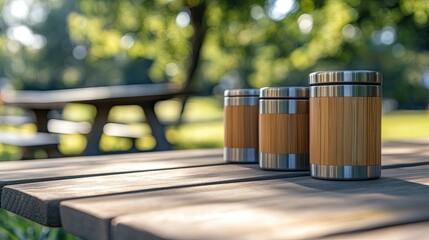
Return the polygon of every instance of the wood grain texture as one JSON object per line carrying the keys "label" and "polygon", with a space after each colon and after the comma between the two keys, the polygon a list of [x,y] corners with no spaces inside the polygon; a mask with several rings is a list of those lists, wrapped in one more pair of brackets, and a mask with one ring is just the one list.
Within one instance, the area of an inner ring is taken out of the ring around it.
{"label": "wood grain texture", "polygon": [[44,91],[34,91],[26,90],[22,91],[10,90],[6,90],[2,91],[2,99],[6,104],[14,106],[32,109],[51,109],[60,108],[70,103],[85,103],[98,105],[102,104],[121,105],[134,104],[150,100],[159,100],[166,99],[187,94],[181,87],[171,83],[159,83],[157,84],[144,84],[124,85],[82,88]]}
{"label": "wood grain texture", "polygon": [[428,239],[429,233],[429,221],[415,223],[399,225],[383,228],[379,228],[363,231],[352,232],[344,234],[340,234],[333,236],[327,236],[322,239],[341,240],[345,239],[352,240],[373,239],[384,240],[382,239],[391,240],[402,240],[406,239],[413,240],[423,240]]}
{"label": "wood grain texture", "polygon": [[[206,156],[222,155],[223,151],[220,149],[199,149],[197,150],[190,150],[168,151],[155,152],[137,153],[118,154],[112,155],[87,156],[54,158],[50,159],[45,159],[26,161],[12,161],[0,162],[0,172],[8,172],[18,170],[26,170],[45,168],[51,168],[67,166],[74,166],[103,164],[107,164],[117,162],[139,162],[149,160],[169,160],[167,159],[175,160],[177,157],[182,158],[192,158]],[[2,179],[0,174],[0,180]]]}
{"label": "wood grain texture", "polygon": [[[144,236],[166,239],[292,239],[317,239],[327,235],[347,233],[353,231],[384,227],[412,222],[429,220],[429,210],[426,206],[429,195],[429,178],[427,174],[429,166],[421,167],[400,168],[386,170],[382,179],[375,181],[345,182],[331,181],[317,181],[309,177],[279,180],[262,181],[246,186],[230,186],[226,189],[218,189],[213,192],[207,191],[196,192],[189,195],[171,194],[162,198],[158,196],[162,204],[153,205],[157,198],[144,198],[148,207],[144,207],[140,213],[134,213],[113,218],[113,232],[114,239],[140,239]],[[190,199],[191,203],[186,203],[185,199]]]}
{"label": "wood grain texture", "polygon": [[[326,211],[335,207],[335,202],[347,201],[339,205],[348,209],[347,203],[358,212],[360,203],[364,205],[363,210],[374,207],[382,202],[373,197],[374,193],[383,189],[382,194],[388,199],[381,208],[394,208],[389,205],[400,203],[401,199],[400,195],[406,191],[419,191],[419,184],[427,184],[428,180],[423,178],[422,174],[425,169],[415,172],[404,169],[390,169],[383,172],[384,178],[374,183],[370,183],[367,190],[368,182],[354,182],[350,183],[326,181],[319,181],[308,178],[291,178],[280,180],[269,180],[265,181],[233,183],[218,185],[211,185],[132,194],[124,194],[113,196],[90,198],[61,202],[61,217],[64,229],[78,236],[88,239],[107,239],[110,231],[110,222],[115,218],[127,215],[144,215],[148,213],[184,207],[218,203],[227,205],[235,203],[240,203],[244,205],[260,203],[261,207],[265,204],[269,208],[270,203],[275,202],[279,205],[287,205],[285,214],[290,219],[301,214],[301,209],[313,209],[319,207],[319,204],[314,205],[313,198],[322,203],[328,203]],[[241,226],[241,222],[231,223],[238,230]],[[322,217],[315,214],[313,224]],[[428,194],[426,189],[419,200]],[[237,237],[236,235],[226,236],[226,239]],[[359,200],[353,201],[355,195],[359,196]],[[133,240],[137,233],[136,233],[128,238]],[[389,198],[390,194],[395,194],[394,199]],[[414,186],[414,188],[406,190],[407,186]],[[407,182],[406,181],[413,178],[418,180]],[[286,226],[280,226],[286,230],[290,228]],[[394,186],[399,182],[402,186]],[[125,239],[125,235],[121,235],[121,239]],[[309,219],[312,214],[306,214]],[[120,234],[127,234],[126,230]],[[411,206],[408,210],[414,211]],[[361,219],[362,224],[366,219]],[[143,234],[139,229],[138,234]],[[189,226],[183,229],[193,228]],[[402,175],[395,179],[397,175]],[[398,193],[394,192],[400,189]]]}
{"label": "wood grain texture", "polygon": [[310,164],[342,166],[347,165],[352,166],[381,165],[381,97],[347,97],[345,98],[339,97],[310,98]]}
{"label": "wood grain texture", "polygon": [[258,106],[225,106],[224,111],[224,127],[225,131],[224,136],[224,146],[230,148],[258,148]]}
{"label": "wood grain texture", "polygon": [[[224,171],[217,166],[210,170],[205,172],[206,167],[200,168],[175,169],[128,174],[113,175],[100,177],[79,177],[78,179],[32,183],[10,186],[12,191],[17,190],[18,194],[5,200],[21,212],[32,214],[42,222],[47,222],[49,218],[52,224],[59,224],[59,216],[58,203],[67,199],[83,198],[96,196],[121,194],[127,192],[132,195],[137,192],[142,195],[161,193],[171,196],[169,192],[174,189],[180,191],[200,187],[218,186],[223,189],[232,188],[238,194],[242,194],[248,191],[246,186],[232,184],[248,181],[251,186],[264,181],[258,181],[258,179],[276,178],[288,178],[278,186],[303,178],[293,178],[304,174],[294,174],[276,175],[281,173],[270,174],[264,171],[258,170],[256,166],[251,165],[252,170],[246,171],[248,166],[238,165],[227,165]],[[175,151],[88,157],[66,158],[47,160],[24,161],[0,163],[6,170],[39,168],[46,169],[59,167],[72,168],[76,165],[85,165],[89,167],[95,165],[102,166],[104,161],[105,167],[122,161],[133,162],[139,162],[149,158],[155,162],[163,159],[167,162],[174,162],[181,157],[189,157],[193,161],[202,161],[206,158],[215,158],[222,162],[221,149],[210,150]],[[397,178],[414,183],[425,184],[424,180],[420,179],[421,174],[427,175],[427,168],[422,168],[429,165],[429,152],[427,141],[409,141],[405,142],[389,142],[384,145],[383,167],[382,178],[373,183]],[[335,193],[335,189],[350,189],[351,193],[355,190],[354,183],[344,183],[320,181],[311,179],[311,183],[316,183],[321,186],[306,185],[302,184],[300,188],[293,188],[291,193],[298,192],[304,192],[311,188],[321,189],[320,193],[311,198],[316,201],[324,194],[331,192]],[[388,186],[386,191],[384,185],[375,185],[371,182],[357,182],[356,184],[375,186],[371,192],[367,192],[372,198],[363,202],[382,203],[390,199],[389,192],[396,191]],[[403,200],[415,197],[413,187],[407,192],[399,191]],[[115,216],[115,209],[117,205],[112,205],[112,209],[105,214],[101,216],[106,219]],[[154,206],[172,206],[162,201],[162,197],[152,202]],[[130,207],[136,211],[141,207],[138,203],[133,207],[132,202],[128,202]],[[283,204],[295,200],[284,197]],[[396,168],[400,168],[391,175],[387,173]],[[330,188],[324,188],[325,184],[332,184]],[[281,187],[274,191],[285,191]],[[307,195],[302,195],[299,199],[305,199]],[[222,195],[221,191],[213,195]],[[349,199],[344,198],[345,204]],[[396,183],[389,182],[390,186]],[[238,166],[241,170],[236,172]],[[212,200],[219,203],[216,198]],[[423,186],[421,191],[426,191]],[[184,198],[191,202],[190,198]],[[172,201],[172,205],[178,205]],[[97,220],[97,216],[91,216]],[[115,167],[111,167],[113,172]],[[297,204],[301,200],[296,200]],[[295,206],[297,210],[300,206]],[[26,174],[31,175],[30,171]]]}
{"label": "wood grain texture", "polygon": [[[128,193],[153,191],[157,191],[174,188],[179,188],[202,185],[217,184],[238,181],[250,181],[291,176],[305,176],[309,173],[290,173],[261,171],[257,165],[217,165],[217,166],[189,168],[166,170],[152,171],[111,175],[42,182],[31,183],[16,185],[10,185],[3,188],[1,199],[2,208],[47,226],[61,226],[59,214],[59,203],[64,200]],[[222,161],[221,157],[217,157],[218,162]],[[205,161],[202,157],[201,162]]]}
{"label": "wood grain texture", "polygon": [[[8,172],[18,170],[60,167],[78,165],[84,165],[107,164],[115,162],[139,162],[146,159],[158,160],[167,159],[173,160],[177,157],[186,158],[190,157],[205,156],[222,155],[222,149],[215,149],[211,150],[205,149],[200,150],[191,150],[169,151],[138,153],[134,153],[110,155],[89,156],[69,157],[65,157],[53,159],[45,159],[26,161],[14,161],[0,162],[0,172]],[[421,140],[395,141],[383,142],[383,163],[388,165],[389,164],[403,163],[405,158],[410,160],[410,162],[415,162],[421,160],[426,160],[429,155],[428,140]]]}
{"label": "wood grain texture", "polygon": [[150,154],[132,154],[129,156],[140,157],[138,158],[124,159],[120,160],[105,159],[105,161],[97,161],[81,162],[78,157],[74,163],[72,161],[62,166],[44,168],[26,169],[0,172],[0,195],[1,197],[3,187],[8,185],[35,182],[58,180],[109,175],[116,174],[122,174],[138,172],[163,170],[214,165],[220,165],[225,164],[219,159],[223,156],[220,150],[210,150],[206,151],[174,151],[169,154],[161,154],[156,157]]}
{"label": "wood grain texture", "polygon": [[304,154],[309,152],[309,114],[259,114],[259,134],[260,138],[259,147],[259,151],[264,153],[285,154],[291,153],[296,154]]}

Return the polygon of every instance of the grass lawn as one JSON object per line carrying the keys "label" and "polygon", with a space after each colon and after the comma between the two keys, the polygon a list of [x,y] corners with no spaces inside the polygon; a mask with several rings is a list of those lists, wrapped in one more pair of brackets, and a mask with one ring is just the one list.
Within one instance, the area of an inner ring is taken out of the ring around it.
{"label": "grass lawn", "polygon": [[382,125],[382,138],[384,141],[393,140],[411,139],[420,138],[429,138],[429,111],[394,111],[383,116]]}

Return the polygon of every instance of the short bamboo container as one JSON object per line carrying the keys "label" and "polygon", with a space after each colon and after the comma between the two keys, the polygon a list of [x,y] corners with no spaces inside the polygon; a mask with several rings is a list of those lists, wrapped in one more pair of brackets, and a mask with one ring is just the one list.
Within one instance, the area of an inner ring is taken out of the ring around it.
{"label": "short bamboo container", "polygon": [[259,89],[235,89],[233,90],[226,90],[224,96],[224,162],[250,163],[258,163],[258,111]]}
{"label": "short bamboo container", "polygon": [[269,87],[261,89],[259,104],[259,164],[262,169],[269,170],[309,170],[309,87]]}
{"label": "short bamboo container", "polygon": [[379,178],[381,174],[381,91],[382,77],[381,73],[370,71],[329,71],[312,73],[309,77],[310,86],[310,154],[311,176],[320,179],[345,180],[362,180]]}

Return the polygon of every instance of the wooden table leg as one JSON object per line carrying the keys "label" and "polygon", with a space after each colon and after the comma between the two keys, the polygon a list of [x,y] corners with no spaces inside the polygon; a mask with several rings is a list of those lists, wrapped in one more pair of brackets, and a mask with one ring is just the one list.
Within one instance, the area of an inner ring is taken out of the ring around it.
{"label": "wooden table leg", "polygon": [[159,120],[154,110],[156,102],[152,102],[148,103],[140,104],[143,109],[146,117],[146,119],[151,128],[152,132],[153,135],[156,141],[156,145],[154,149],[155,150],[171,150],[172,146],[170,142],[166,139],[166,132],[164,126]]}
{"label": "wooden table leg", "polygon": [[96,114],[90,133],[88,134],[87,141],[87,145],[84,151],[84,155],[96,155],[100,154],[100,149],[99,149],[101,137],[102,137],[104,125],[107,123],[109,113],[112,106],[108,106],[102,105],[104,106],[95,106],[97,110]]}
{"label": "wooden table leg", "polygon": [[34,114],[35,113],[37,129],[38,132],[48,132],[47,124],[48,122],[48,112],[51,110],[45,109],[33,109]]}

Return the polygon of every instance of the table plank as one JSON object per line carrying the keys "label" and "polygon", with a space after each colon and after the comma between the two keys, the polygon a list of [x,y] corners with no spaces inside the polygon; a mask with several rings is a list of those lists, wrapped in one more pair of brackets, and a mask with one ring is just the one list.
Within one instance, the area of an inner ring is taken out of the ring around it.
{"label": "table plank", "polygon": [[[100,162],[106,163],[111,162],[128,160],[129,161],[139,161],[143,158],[169,158],[177,156],[183,157],[207,154],[222,154],[222,149],[204,149],[202,150],[191,150],[169,151],[154,152],[121,154],[109,155],[67,157],[47,159],[27,161],[14,161],[0,162],[0,172],[16,170],[60,167],[66,165],[91,165]],[[409,141],[405,142],[387,142],[383,143],[383,159],[382,161],[383,165],[409,164],[413,163],[417,164],[421,163],[426,164],[429,154],[429,143],[426,141]]]}
{"label": "table plank", "polygon": [[[146,159],[152,159],[156,160],[180,158],[192,158],[204,156],[212,156],[216,155],[221,156],[223,153],[222,149],[199,149],[197,150],[187,150],[167,151],[155,152],[135,153],[119,154],[107,155],[89,156],[67,157],[25,161],[14,161],[0,162],[0,174],[3,172],[7,172],[19,170],[32,169],[51,168],[76,165],[86,165],[103,164],[128,161],[133,162],[139,162]],[[1,176],[0,180],[2,180]]]}
{"label": "table plank", "polygon": [[156,157],[145,156],[145,158],[124,159],[121,161],[94,161],[90,164],[80,161],[74,164],[67,164],[62,166],[47,168],[25,169],[6,172],[0,172],[0,198],[1,196],[3,187],[9,185],[36,182],[87,177],[102,176],[107,175],[133,173],[147,171],[152,171],[183,168],[209,166],[226,164],[221,159],[221,154],[217,151],[204,152],[182,153],[178,152],[175,156],[171,154],[161,157]]}
{"label": "table plank", "polygon": [[4,186],[1,198],[1,204],[3,208],[34,221],[49,226],[60,226],[59,209],[59,203],[65,200],[99,196],[147,191],[155,191],[176,188],[233,182],[258,180],[265,179],[302,176],[308,175],[308,172],[285,173],[283,172],[269,172],[260,170],[256,164],[249,165],[222,165],[169,170],[165,170],[111,175],[53,181]]}
{"label": "table plank", "polygon": [[428,239],[429,233],[429,221],[425,221],[417,223],[409,224],[399,225],[383,228],[379,228],[366,231],[361,231],[353,232],[346,234],[342,234],[334,236],[326,237],[324,239],[340,240],[345,239],[351,240],[372,239],[376,239],[401,240],[408,239],[419,240]]}
{"label": "table plank", "polygon": [[62,107],[69,103],[106,104],[121,105],[130,104],[134,104],[145,101],[154,99],[155,100],[169,98],[172,96],[184,95],[183,88],[171,83],[160,83],[158,84],[145,84],[123,85],[96,87],[42,91],[24,90],[20,91],[16,90],[3,90],[1,95],[3,101],[8,105],[33,109],[53,109]]}
{"label": "table plank", "polygon": [[390,166],[390,164],[394,165],[398,164],[400,165],[404,164],[408,164],[412,162],[419,166],[419,161],[425,162],[429,155],[429,139],[422,139],[420,140],[396,141],[384,142],[382,150],[382,163],[384,166],[387,161]]}
{"label": "table plank", "polygon": [[[429,165],[416,167],[390,169],[383,171],[383,178],[375,181],[346,182],[314,180],[308,177],[254,182],[239,186],[231,184],[227,189],[218,188],[211,191],[196,191],[185,194],[162,194],[138,198],[141,202],[134,200],[138,213],[119,216],[113,219],[112,235],[114,239],[169,239],[173,238],[190,239],[310,239],[360,230],[379,228],[388,226],[429,220],[429,209],[426,202],[429,197]],[[71,201],[64,204],[64,213],[77,205]],[[103,218],[103,214],[97,210],[97,214],[88,214],[93,218]],[[72,226],[69,221],[64,219],[64,227],[70,231]],[[127,198],[123,197],[125,203],[130,204],[131,195]],[[113,215],[112,210],[104,215],[105,219]],[[80,220],[84,218],[78,218],[75,211],[74,220]],[[87,199],[88,203],[94,199]]]}

